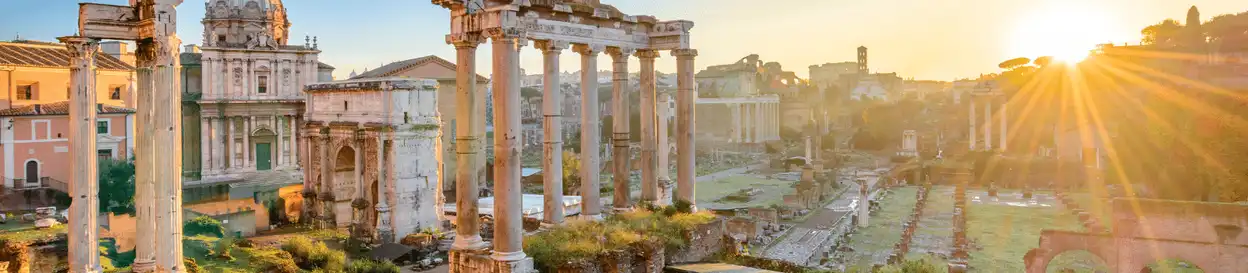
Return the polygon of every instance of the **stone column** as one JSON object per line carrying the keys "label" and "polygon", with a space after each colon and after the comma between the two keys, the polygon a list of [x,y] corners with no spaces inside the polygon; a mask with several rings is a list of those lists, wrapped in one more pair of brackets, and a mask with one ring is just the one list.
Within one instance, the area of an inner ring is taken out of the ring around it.
{"label": "stone column", "polygon": [[301,167],[303,166],[298,166],[298,162],[300,162],[298,158],[298,153],[296,149],[298,147],[298,140],[297,135],[299,134],[297,129],[298,119],[296,115],[288,116],[290,130],[289,139],[289,159],[290,165],[297,167]]}
{"label": "stone column", "polygon": [[601,213],[602,207],[599,189],[601,164],[600,157],[601,122],[599,118],[600,111],[598,99],[597,64],[598,54],[604,51],[604,47],[600,45],[583,45],[579,44],[574,46],[573,50],[581,55],[581,148],[582,165],[581,176],[582,216],[594,219],[601,219]]}
{"label": "stone column", "polygon": [[677,59],[678,90],[677,97],[677,119],[676,136],[678,157],[677,161],[677,178],[678,182],[677,195],[677,200],[682,200],[690,203],[696,210],[695,189],[696,166],[695,159],[695,141],[694,137],[696,133],[695,101],[697,97],[696,83],[694,77],[694,58],[698,55],[697,50],[691,49],[678,49],[671,52]]}
{"label": "stone column", "polygon": [[967,94],[968,96],[967,100],[969,105],[969,126],[968,133],[969,151],[974,151],[976,148],[976,135],[977,133],[975,129],[976,125],[976,105],[973,97],[972,97]]}
{"label": "stone column", "polygon": [[[379,236],[382,242],[391,243],[396,242],[392,225],[390,210],[391,202],[392,202],[388,193],[392,187],[390,185],[391,174],[387,164],[390,147],[386,146],[387,140],[393,133],[384,133],[379,133],[377,148],[378,180],[378,196],[374,196],[376,202],[376,209],[378,216],[376,227]],[[441,220],[444,212],[439,211],[439,219]],[[439,208],[444,200],[439,199]],[[469,77],[469,80],[475,80],[475,77]],[[441,191],[440,186],[437,190]]]}
{"label": "stone column", "polygon": [[285,160],[283,159],[285,136],[286,132],[283,127],[280,116],[275,115],[270,118],[273,120],[272,127],[274,131],[277,135],[274,139],[270,155],[275,163],[273,166],[273,170],[278,167],[285,166]]}
{"label": "stone column", "polygon": [[1003,100],[999,116],[1000,123],[999,136],[999,144],[998,148],[1001,152],[1005,152],[1007,148],[1007,107],[1008,101]]}
{"label": "stone column", "polygon": [[613,206],[616,211],[627,210],[631,207],[629,184],[631,171],[630,165],[631,153],[629,149],[630,135],[630,107],[628,101],[630,91],[628,80],[628,59],[634,53],[634,49],[611,47],[606,50],[613,60],[613,78],[612,107],[613,133],[612,138],[613,150],[612,169],[614,190],[613,195]]}
{"label": "stone column", "polygon": [[229,162],[228,154],[226,151],[230,148],[226,143],[232,143],[232,139],[228,137],[227,125],[228,117],[220,116],[216,118],[217,122],[214,140],[216,140],[214,152],[216,159],[216,174],[220,175],[229,167],[226,162]]}
{"label": "stone column", "polygon": [[993,117],[992,108],[992,102],[990,97],[989,99],[985,100],[984,123],[984,148],[987,152],[992,150],[992,115]]}
{"label": "stone column", "polygon": [[731,133],[729,137],[729,142],[736,143],[743,142],[741,136],[741,111],[740,104],[728,104],[731,112],[731,120],[732,122],[730,126],[731,130]]}
{"label": "stone column", "polygon": [[477,84],[475,67],[477,46],[483,41],[482,36],[470,35],[448,37],[448,43],[453,44],[457,51],[456,82],[456,94],[455,101],[457,105],[455,114],[456,138],[455,148],[456,152],[456,213],[457,233],[452,248],[458,250],[478,250],[486,246],[480,235],[478,200],[480,180],[478,174],[482,169],[477,156],[483,131],[479,131],[475,124],[485,122],[483,115],[478,115],[478,101],[484,99],[484,94],[477,93]]}
{"label": "stone column", "polygon": [[243,116],[244,130],[241,135],[243,139],[243,167],[248,171],[254,171],[254,164],[253,151],[254,147],[250,140],[250,135],[254,129],[255,124],[254,116]]}
{"label": "stone column", "polygon": [[670,149],[668,127],[671,111],[669,107],[670,95],[665,94],[658,96],[657,119],[656,129],[657,135],[656,145],[657,149],[657,162],[658,190],[657,205],[664,206],[670,205],[672,197],[671,191],[672,183],[670,176],[670,165],[669,161]]}
{"label": "stone column", "polygon": [[227,136],[227,145],[228,147],[223,150],[227,151],[227,160],[228,164],[227,169],[234,169],[238,167],[238,161],[235,156],[237,152],[235,144],[236,132],[236,123],[234,118],[228,116],[223,119],[228,123],[229,130],[230,131],[226,132]]}
{"label": "stone column", "polygon": [[754,137],[756,142],[762,143],[770,139],[767,135],[767,128],[773,123],[768,121],[766,118],[767,108],[767,104],[761,102],[755,104],[755,117],[754,124],[755,122],[755,127],[753,131],[755,135]]}
{"label": "stone column", "polygon": [[497,261],[510,263],[525,260],[526,256],[522,248],[522,238],[524,230],[522,225],[521,178],[520,157],[522,146],[518,142],[523,139],[521,119],[519,56],[519,50],[525,42],[523,37],[513,30],[506,29],[490,32],[493,46],[493,91],[495,137],[494,141],[495,169],[494,175],[495,187],[494,220],[494,249],[491,257]]}
{"label": "stone column", "polygon": [[211,155],[211,150],[210,146],[211,140],[211,123],[209,117],[201,117],[201,126],[200,128],[201,132],[200,136],[201,140],[200,146],[201,154],[200,153],[201,161],[201,177],[206,176],[205,174],[210,172],[212,163],[210,153]]}
{"label": "stone column", "polygon": [[543,122],[544,136],[543,144],[544,156],[542,161],[543,173],[544,196],[543,225],[554,225],[562,223],[564,219],[564,199],[562,174],[563,166],[562,113],[562,94],[560,88],[560,81],[559,58],[562,51],[568,48],[568,43],[559,41],[538,41],[535,46],[542,51],[544,58],[544,86],[542,102],[544,118]]}
{"label": "stone column", "polygon": [[70,273],[102,272],[98,250],[97,221],[99,199],[98,194],[99,189],[97,172],[96,127],[96,101],[95,56],[99,49],[98,40],[81,37],[62,37],[58,40],[66,44],[70,56],[71,94],[69,112],[69,131],[71,167],[69,195],[74,199],[69,209],[69,261]]}
{"label": "stone column", "polygon": [[659,196],[659,176],[656,170],[656,151],[659,134],[656,129],[656,124],[659,118],[657,114],[657,102],[655,66],[655,60],[660,56],[656,50],[637,50],[636,54],[640,61],[640,70],[639,74],[640,86],[640,107],[641,153],[641,200],[653,204],[658,204]]}
{"label": "stone column", "polygon": [[155,270],[156,251],[155,180],[155,161],[154,157],[155,149],[154,144],[156,128],[153,124],[154,96],[153,75],[152,65],[155,60],[152,55],[155,51],[155,46],[152,42],[137,41],[136,46],[136,63],[137,85],[135,97],[136,115],[135,174],[136,242],[136,257],[132,266],[132,270],[137,273],[151,272]]}
{"label": "stone column", "polygon": [[157,244],[156,255],[157,272],[184,272],[182,248],[181,185],[182,164],[181,91],[179,55],[181,41],[176,34],[176,7],[182,0],[155,0],[153,8],[156,14],[153,39],[155,44],[153,78],[154,93],[153,124],[157,130],[154,142],[155,153],[153,157],[156,171],[156,240]]}

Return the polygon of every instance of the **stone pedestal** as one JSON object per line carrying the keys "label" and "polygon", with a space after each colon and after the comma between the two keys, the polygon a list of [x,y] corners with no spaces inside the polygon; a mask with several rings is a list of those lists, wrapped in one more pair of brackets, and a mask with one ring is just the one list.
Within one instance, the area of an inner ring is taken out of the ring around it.
{"label": "stone pedestal", "polygon": [[481,249],[477,250],[453,250],[449,252],[448,259],[450,273],[524,273],[537,272],[532,269],[534,265],[531,258],[527,258],[515,261],[498,261],[491,258],[490,251],[486,249]]}

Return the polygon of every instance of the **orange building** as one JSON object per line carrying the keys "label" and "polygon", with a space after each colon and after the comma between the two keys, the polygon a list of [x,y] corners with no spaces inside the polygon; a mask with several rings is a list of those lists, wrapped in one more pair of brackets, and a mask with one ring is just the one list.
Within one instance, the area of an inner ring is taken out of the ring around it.
{"label": "orange building", "polygon": [[[0,42],[0,151],[0,173],[4,188],[27,188],[50,187],[66,190],[63,183],[69,180],[68,100],[70,76],[68,52],[64,44],[27,41]],[[128,158],[133,148],[134,110],[127,108],[134,89],[134,67],[113,56],[125,56],[124,46],[113,45],[105,47],[96,57],[96,84],[98,105],[97,138],[98,156],[120,159]],[[110,48],[120,52],[109,52]]]}

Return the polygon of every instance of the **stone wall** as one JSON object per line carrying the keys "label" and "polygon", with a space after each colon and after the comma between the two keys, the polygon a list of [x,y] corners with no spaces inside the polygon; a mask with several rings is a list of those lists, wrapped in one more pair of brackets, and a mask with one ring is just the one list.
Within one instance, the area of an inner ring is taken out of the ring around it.
{"label": "stone wall", "polygon": [[666,255],[666,262],[669,264],[678,264],[702,261],[723,250],[725,245],[725,220],[720,218],[711,222],[695,228],[684,236],[689,244],[680,249],[668,249]]}

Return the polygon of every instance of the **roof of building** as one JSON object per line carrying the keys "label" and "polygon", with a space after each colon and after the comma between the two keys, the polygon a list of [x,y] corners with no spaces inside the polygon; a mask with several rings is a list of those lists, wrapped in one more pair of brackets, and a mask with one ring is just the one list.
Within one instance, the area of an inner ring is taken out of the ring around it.
{"label": "roof of building", "polygon": [[[181,65],[185,66],[190,65],[201,65],[202,53],[189,53],[185,52],[180,54],[180,61]],[[318,69],[336,69],[332,66],[323,62],[318,62]]]}
{"label": "roof of building", "polygon": [[[64,44],[36,41],[18,40],[20,41],[0,42],[0,65],[54,68],[68,68],[70,64],[70,55]],[[109,70],[133,70],[133,67],[108,54],[96,54],[96,65],[98,69]]]}
{"label": "roof of building", "polygon": [[[46,104],[35,104],[0,110],[0,116],[33,116],[56,115],[69,115],[69,101],[60,101]],[[127,108],[100,104],[97,104],[97,108],[98,114],[122,114],[135,113],[135,110]]]}
{"label": "roof of building", "polygon": [[[367,71],[351,78],[352,79],[389,77],[407,70],[408,69],[422,65],[431,63],[442,66],[451,70],[456,70],[456,64],[450,62],[434,55],[421,57],[402,61],[394,62],[372,70]],[[485,82],[490,79],[477,74],[478,82]]]}

